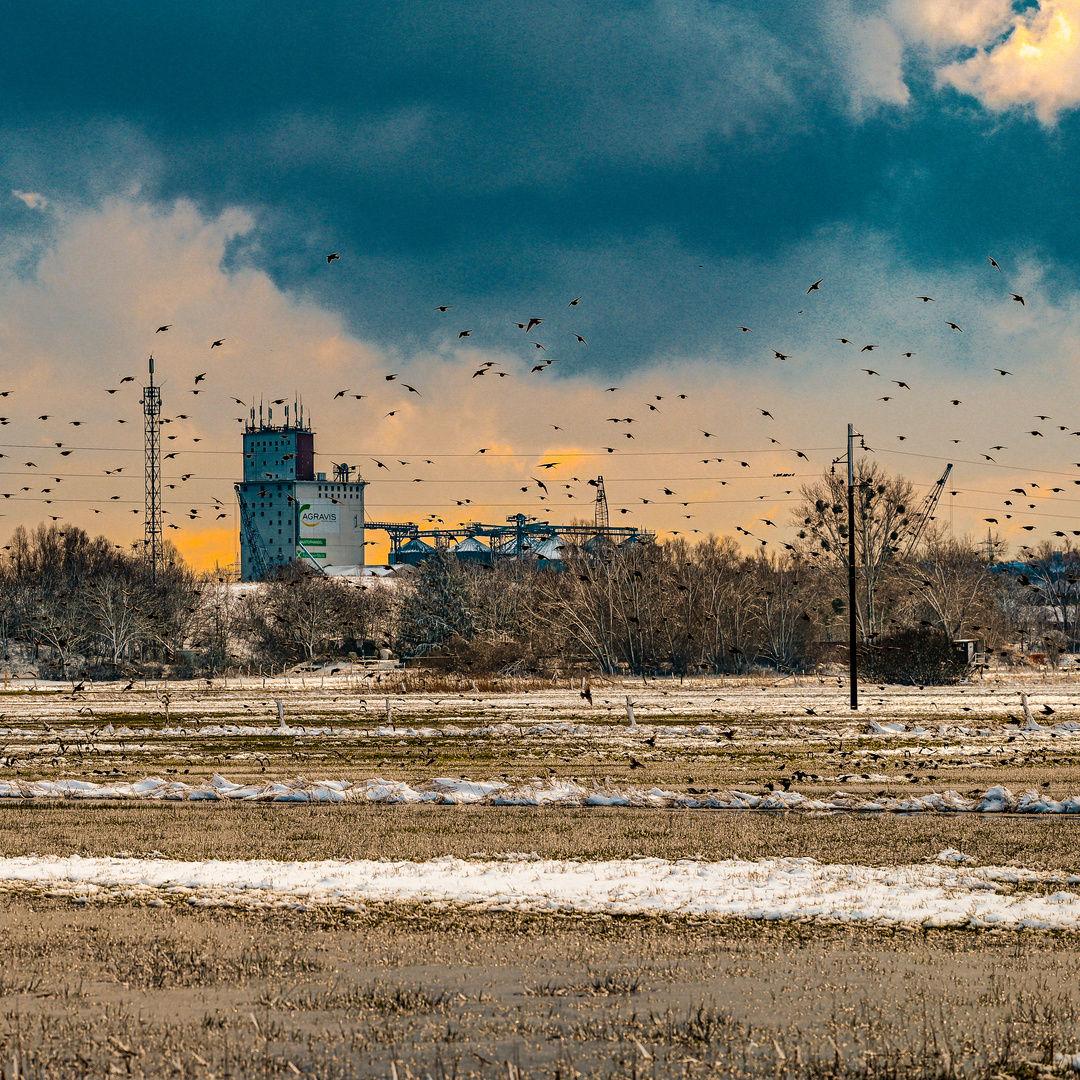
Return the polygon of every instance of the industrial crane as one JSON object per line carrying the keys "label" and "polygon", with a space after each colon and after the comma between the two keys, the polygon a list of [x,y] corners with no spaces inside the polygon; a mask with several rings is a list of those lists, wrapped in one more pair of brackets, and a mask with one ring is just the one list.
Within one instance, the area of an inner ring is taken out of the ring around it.
{"label": "industrial crane", "polygon": [[904,558],[911,557],[927,524],[933,518],[937,505],[953,466],[949,463],[935,485],[927,495],[920,509],[908,542],[903,554]]}

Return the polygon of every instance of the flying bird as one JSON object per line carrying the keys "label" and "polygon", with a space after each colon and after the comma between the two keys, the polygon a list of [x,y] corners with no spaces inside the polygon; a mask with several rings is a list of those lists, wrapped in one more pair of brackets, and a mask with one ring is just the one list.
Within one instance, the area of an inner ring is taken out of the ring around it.
{"label": "flying bird", "polygon": [[751,328],[750,328],[746,326],[739,326],[738,329],[744,333],[748,332],[752,332]]}
{"label": "flying bird", "polygon": [[582,298],[583,297],[579,296],[568,303],[568,307],[577,306]]}
{"label": "flying bird", "polygon": [[955,330],[959,332],[963,332],[961,328],[956,324],[952,322],[946,321],[948,326]]}
{"label": "flying bird", "polygon": [[527,323],[525,327],[525,332],[528,333],[533,327],[541,324],[543,320],[538,318],[530,318]]}
{"label": "flying bird", "polygon": [[210,348],[212,349],[216,347],[221,347],[225,339],[218,339],[212,342]]}
{"label": "flying bird", "polygon": [[169,330],[173,324],[166,324],[158,327],[155,333],[163,332]]}
{"label": "flying bird", "polygon": [[925,303],[928,302],[936,302],[934,299],[928,296],[917,296],[915,297]]}
{"label": "flying bird", "polygon": [[1001,269],[999,265],[994,258],[988,255],[987,257],[991,265],[996,268],[1000,270]]}
{"label": "flying bird", "polygon": [[819,292],[820,286],[824,279],[819,279],[811,285],[807,290],[807,296],[810,292],[818,290]]}
{"label": "flying bird", "polygon": [[442,305],[437,307],[434,309],[444,313],[451,309],[452,305]]}
{"label": "flying bird", "polygon": [[335,252],[326,255],[326,261],[328,264],[340,259],[339,253]]}
{"label": "flying bird", "polygon": [[1020,294],[1010,293],[1011,296],[1014,302],[1019,302],[1022,306],[1026,306],[1024,297]]}
{"label": "flying bird", "polygon": [[874,344],[870,344],[862,347],[861,352],[872,351],[880,346]]}
{"label": "flying bird", "polygon": [[459,333],[458,337],[459,339],[467,337],[471,335],[472,331],[471,329],[467,329],[469,330],[464,330]]}

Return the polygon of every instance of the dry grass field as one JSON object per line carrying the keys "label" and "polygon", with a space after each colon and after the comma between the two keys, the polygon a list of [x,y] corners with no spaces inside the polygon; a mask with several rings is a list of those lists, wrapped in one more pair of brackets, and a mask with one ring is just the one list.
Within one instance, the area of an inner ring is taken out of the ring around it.
{"label": "dry grass field", "polygon": [[16,903],[3,900],[0,1050],[7,1076],[429,1077],[821,1077],[1039,1076],[1058,1053],[1074,1051],[1080,1013],[1080,962],[1071,943],[1048,935],[891,932],[734,921],[532,916],[389,908],[352,916],[281,913],[271,919],[219,912]]}
{"label": "dry grass field", "polygon": [[[371,904],[354,914],[331,910],[263,912],[52,899],[7,884],[0,903],[0,1067],[3,1077],[134,1076],[450,1078],[703,1077],[1040,1077],[1080,1050],[1080,937],[1037,932],[856,928],[701,918],[544,915]],[[0,694],[0,780],[129,781],[156,774],[199,784],[215,773],[241,784],[285,777],[396,779],[418,784],[437,776],[520,781],[537,778],[682,791],[789,786],[805,793],[983,792],[994,783],[1064,798],[1080,789],[1080,686],[1068,679],[992,677],[979,684],[943,689],[864,688],[862,709],[853,714],[835,680],[593,684],[591,706],[576,686],[482,685],[367,680],[349,672],[284,681],[70,689],[21,686]],[[945,848],[959,848],[977,864],[1080,871],[1080,822],[1075,815],[774,813],[598,807],[37,800],[0,800],[0,856],[159,854],[171,859],[407,859],[532,851],[545,858],[614,859],[635,855],[712,860],[810,856],[822,862],[887,866],[931,860]],[[1037,724],[1025,724],[1019,693],[1027,693]]]}

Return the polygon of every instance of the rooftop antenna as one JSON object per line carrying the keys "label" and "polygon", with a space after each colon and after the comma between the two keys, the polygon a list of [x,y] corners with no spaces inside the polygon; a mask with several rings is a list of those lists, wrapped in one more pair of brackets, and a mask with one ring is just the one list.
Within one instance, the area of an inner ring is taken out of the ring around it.
{"label": "rooftop antenna", "polygon": [[145,479],[144,550],[150,562],[152,583],[156,584],[158,565],[162,557],[161,546],[162,541],[161,502],[160,429],[161,398],[159,388],[154,385],[154,359],[151,355],[148,360],[149,376],[149,385],[144,388],[142,401],[144,416],[144,473]]}

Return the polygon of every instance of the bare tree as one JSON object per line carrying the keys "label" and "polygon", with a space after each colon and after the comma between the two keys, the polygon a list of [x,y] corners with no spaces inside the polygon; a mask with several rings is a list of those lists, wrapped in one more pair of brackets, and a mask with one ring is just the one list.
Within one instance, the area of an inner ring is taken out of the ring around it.
{"label": "bare tree", "polygon": [[984,552],[966,540],[947,537],[935,537],[915,560],[902,564],[899,577],[915,601],[911,622],[934,624],[951,638],[962,637],[967,630],[980,633],[985,639],[998,605],[999,580],[992,570]]}
{"label": "bare tree", "polygon": [[[882,632],[888,616],[887,606],[881,602],[882,589],[894,573],[902,546],[910,536],[913,520],[911,511],[914,494],[913,485],[903,477],[889,475],[876,462],[858,462],[855,473],[855,559],[859,577],[856,605],[857,622],[862,640],[869,641]],[[801,489],[802,502],[792,515],[792,521],[799,529],[796,549],[806,562],[816,566],[832,582],[835,596],[846,598],[848,565],[848,517],[846,477],[830,471],[818,481]]]}

